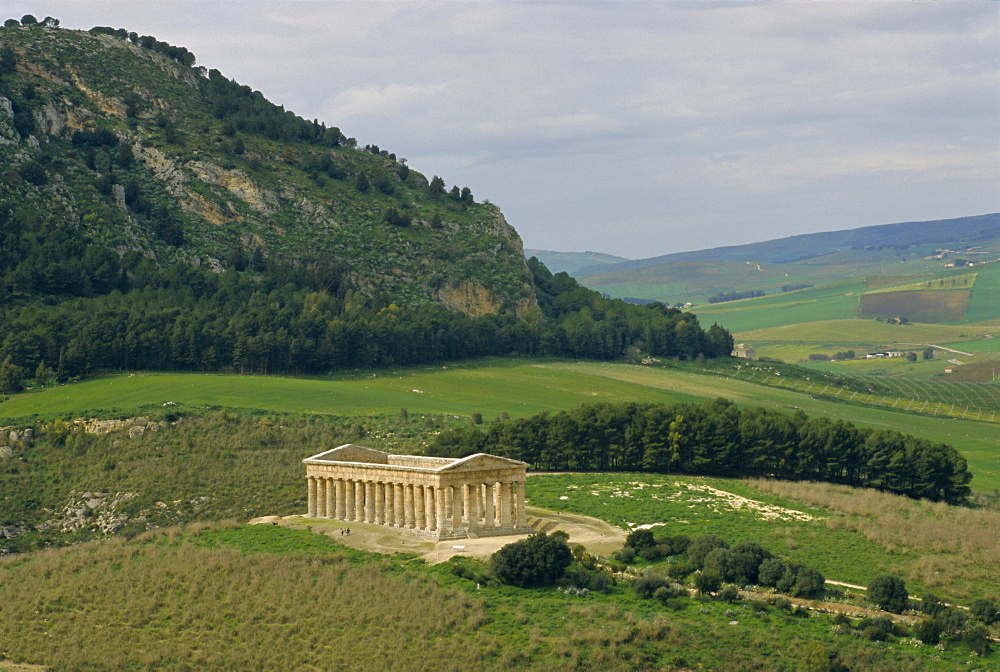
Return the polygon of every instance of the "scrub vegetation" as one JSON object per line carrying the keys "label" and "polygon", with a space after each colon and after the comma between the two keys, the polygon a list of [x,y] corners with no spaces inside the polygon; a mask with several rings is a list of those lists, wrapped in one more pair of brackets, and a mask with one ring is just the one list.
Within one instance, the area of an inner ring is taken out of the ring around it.
{"label": "scrub vegetation", "polygon": [[7,606],[0,614],[0,631],[5,659],[72,669],[226,669],[318,667],[324,669],[537,669],[558,670],[726,669],[765,668],[774,670],[831,669],[834,663],[853,670],[952,670],[970,660],[970,648],[960,643],[939,650],[927,645],[874,641],[848,632],[865,626],[856,618],[847,618],[848,628],[833,628],[835,616],[793,611],[779,599],[727,602],[678,596],[667,601],[643,598],[625,582],[587,593],[557,586],[518,588],[463,578],[477,563],[464,559],[431,568],[404,555],[387,557],[352,551],[321,535],[266,525],[245,527],[222,523],[156,531],[128,541],[117,539],[0,560],[0,591]]}

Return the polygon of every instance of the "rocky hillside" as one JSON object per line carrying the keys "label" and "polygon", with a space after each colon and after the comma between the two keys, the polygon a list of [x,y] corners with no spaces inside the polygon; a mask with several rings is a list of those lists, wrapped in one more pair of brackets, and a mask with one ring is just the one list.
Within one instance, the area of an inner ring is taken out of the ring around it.
{"label": "rocky hillside", "polygon": [[0,33],[0,223],[5,224],[5,253],[20,248],[21,254],[4,259],[7,295],[70,294],[46,269],[50,261],[12,233],[33,230],[81,246],[111,250],[121,258],[133,251],[163,266],[179,261],[214,269],[262,270],[290,262],[336,273],[355,291],[366,296],[384,296],[403,306],[435,301],[468,314],[523,313],[537,303],[519,238],[495,205],[476,202],[470,189],[447,188],[442,178],[427,179],[394,154],[374,146],[362,147],[335,128],[302,119],[214,71],[195,65],[195,56],[185,49],[122,30],[96,29],[86,32],[9,21]]}

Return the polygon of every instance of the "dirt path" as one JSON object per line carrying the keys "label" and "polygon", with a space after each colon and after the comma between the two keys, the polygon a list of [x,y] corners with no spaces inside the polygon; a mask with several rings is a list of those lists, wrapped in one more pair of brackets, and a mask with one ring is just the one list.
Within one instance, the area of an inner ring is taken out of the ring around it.
{"label": "dirt path", "polygon": [[[274,524],[299,529],[308,529],[334,538],[339,542],[354,548],[381,553],[415,553],[432,564],[443,562],[456,555],[485,558],[503,546],[526,537],[522,535],[439,541],[425,539],[401,530],[373,524],[298,516],[268,516],[251,520],[249,524]],[[598,519],[580,515],[556,512],[527,506],[528,524],[537,530],[549,533],[560,530],[569,534],[569,545],[582,544],[589,552],[600,555],[607,555],[622,548],[627,532]],[[349,528],[350,535],[343,534]]]}

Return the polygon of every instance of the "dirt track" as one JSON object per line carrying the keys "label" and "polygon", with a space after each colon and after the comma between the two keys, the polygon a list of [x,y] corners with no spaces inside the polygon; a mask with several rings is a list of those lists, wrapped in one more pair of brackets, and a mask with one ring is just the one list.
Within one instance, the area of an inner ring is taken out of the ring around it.
{"label": "dirt track", "polygon": [[[415,553],[433,564],[445,561],[455,555],[485,558],[503,546],[527,536],[523,535],[440,541],[427,540],[404,531],[372,524],[295,516],[284,517],[269,516],[251,520],[249,524],[276,524],[299,529],[307,528],[325,534],[350,547],[382,553]],[[626,532],[598,519],[580,515],[561,513],[527,506],[528,521],[532,528],[549,533],[559,529],[570,535],[570,545],[583,544],[592,554],[607,555],[623,546]],[[350,535],[342,534],[350,528]]]}

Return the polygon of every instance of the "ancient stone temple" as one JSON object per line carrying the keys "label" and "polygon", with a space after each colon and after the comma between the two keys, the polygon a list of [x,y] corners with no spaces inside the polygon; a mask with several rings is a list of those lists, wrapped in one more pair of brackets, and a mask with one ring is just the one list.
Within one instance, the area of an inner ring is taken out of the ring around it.
{"label": "ancient stone temple", "polygon": [[526,523],[524,491],[527,463],[482,453],[462,458],[442,458],[391,454],[351,444],[344,445],[304,459],[308,489],[308,516],[370,523],[403,529],[418,535],[438,539],[444,539],[529,533],[535,531]]}

